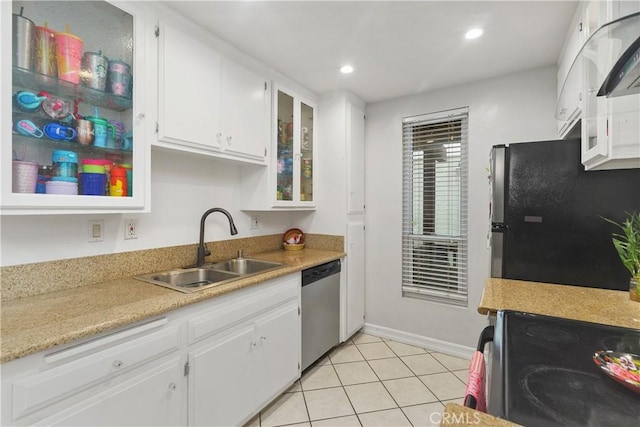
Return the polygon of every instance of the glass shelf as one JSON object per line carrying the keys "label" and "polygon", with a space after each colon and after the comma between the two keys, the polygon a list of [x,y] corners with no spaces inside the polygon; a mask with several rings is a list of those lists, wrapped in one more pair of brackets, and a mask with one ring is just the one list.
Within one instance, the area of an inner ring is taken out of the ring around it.
{"label": "glass shelf", "polygon": [[102,91],[64,81],[53,77],[41,74],[25,69],[17,67],[13,67],[12,77],[14,86],[33,89],[38,87],[38,91],[44,90],[55,96],[68,99],[79,99],[85,103],[115,111],[123,112],[132,108],[132,100]]}
{"label": "glass shelf", "polygon": [[13,133],[12,136],[14,143],[23,144],[27,144],[32,147],[36,147],[40,149],[63,150],[69,150],[81,153],[85,155],[90,155],[100,157],[104,157],[107,155],[114,156],[131,157],[133,153],[132,151],[122,150],[114,148],[103,148],[90,145],[83,145],[77,142],[54,140],[46,138],[47,137],[39,138],[31,137]]}

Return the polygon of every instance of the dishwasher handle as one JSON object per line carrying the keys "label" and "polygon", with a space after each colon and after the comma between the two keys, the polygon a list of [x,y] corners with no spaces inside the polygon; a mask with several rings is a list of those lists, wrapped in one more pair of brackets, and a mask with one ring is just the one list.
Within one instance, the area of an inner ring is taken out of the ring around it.
{"label": "dishwasher handle", "polygon": [[302,285],[303,287],[310,284],[327,277],[337,274],[341,271],[341,264],[340,260],[336,260],[318,266],[307,269],[302,271]]}

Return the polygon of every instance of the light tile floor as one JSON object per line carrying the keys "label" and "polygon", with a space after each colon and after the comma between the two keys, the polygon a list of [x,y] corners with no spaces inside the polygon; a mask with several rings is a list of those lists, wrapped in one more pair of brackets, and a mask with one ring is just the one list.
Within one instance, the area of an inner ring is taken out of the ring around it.
{"label": "light tile floor", "polygon": [[444,405],[450,402],[462,403],[470,361],[425,349],[357,332],[351,339],[336,348],[326,357],[304,372],[302,378],[246,425],[249,427],[296,426],[318,427],[361,426],[426,426],[439,425]]}

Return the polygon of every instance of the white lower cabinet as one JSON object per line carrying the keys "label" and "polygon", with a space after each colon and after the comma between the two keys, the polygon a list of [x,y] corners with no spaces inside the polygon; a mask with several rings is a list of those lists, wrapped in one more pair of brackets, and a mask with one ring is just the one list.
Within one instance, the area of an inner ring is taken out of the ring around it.
{"label": "white lower cabinet", "polygon": [[265,285],[266,289],[257,289],[258,294],[242,296],[241,300],[227,302],[222,306],[199,313],[189,319],[190,339],[197,341],[189,352],[189,426],[227,426],[242,425],[295,381],[300,375],[300,350],[301,326],[299,313],[300,277],[299,273],[283,279],[277,279]]}
{"label": "white lower cabinet", "polygon": [[258,371],[253,381],[256,395],[256,400],[258,407],[262,407],[280,393],[300,376],[300,351],[301,327],[298,301],[294,301],[262,317],[256,321],[257,366]]}
{"label": "white lower cabinet", "polygon": [[190,425],[225,426],[242,425],[300,377],[301,334],[300,303],[301,283],[300,272],[289,275],[174,311],[163,317],[96,338],[89,338],[79,343],[34,354],[2,364],[1,377],[1,425],[138,426],[183,426]]}
{"label": "white lower cabinet", "polygon": [[179,353],[180,343],[180,325],[170,325],[165,317],[60,350],[39,353],[7,363],[2,365],[2,425],[173,425],[184,423],[183,411],[184,381],[181,371],[182,363]]}
{"label": "white lower cabinet", "polygon": [[126,381],[54,415],[36,423],[33,425],[74,426],[174,426],[183,423],[181,413],[182,402],[180,388],[180,383],[182,379],[182,363],[179,357],[174,357],[160,365],[133,372],[127,376]]}
{"label": "white lower cabinet", "polygon": [[254,379],[257,372],[254,365],[255,361],[254,353],[255,335],[252,325],[246,325],[213,340],[199,349],[189,354],[190,373],[189,384],[189,425],[197,426],[220,425],[229,426],[238,425],[256,408],[256,401],[252,396]]}
{"label": "white lower cabinet", "polygon": [[365,320],[365,280],[364,276],[365,250],[365,237],[364,222],[360,221],[349,221],[347,224],[347,246],[348,256],[346,259],[346,287],[345,310],[343,313],[346,331],[345,338],[352,336],[354,333],[364,326]]}

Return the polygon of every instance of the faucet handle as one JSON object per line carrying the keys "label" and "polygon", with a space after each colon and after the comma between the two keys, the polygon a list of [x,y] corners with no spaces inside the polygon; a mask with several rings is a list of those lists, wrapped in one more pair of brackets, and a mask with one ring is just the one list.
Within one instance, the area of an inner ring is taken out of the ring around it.
{"label": "faucet handle", "polygon": [[243,249],[239,249],[237,252],[237,258],[243,258]]}

